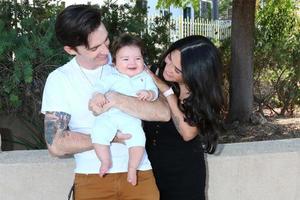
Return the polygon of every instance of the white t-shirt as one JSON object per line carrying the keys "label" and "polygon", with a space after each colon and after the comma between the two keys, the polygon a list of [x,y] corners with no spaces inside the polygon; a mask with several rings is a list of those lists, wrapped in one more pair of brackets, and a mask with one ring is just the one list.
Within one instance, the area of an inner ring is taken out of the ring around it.
{"label": "white t-shirt", "polygon": [[[88,110],[88,103],[94,91],[93,85],[97,79],[101,79],[102,76],[106,76],[112,72],[112,67],[100,67],[94,70],[89,70],[79,67],[74,57],[73,59],[61,67],[58,68],[51,73],[49,75],[46,82],[43,95],[42,110],[41,108],[42,113],[49,111],[65,112],[71,115],[71,119],[69,125],[69,130],[79,132],[86,134],[90,134],[95,118],[91,111]],[[90,174],[99,173],[100,162],[96,155],[94,150],[85,152],[74,155],[76,163],[75,173],[81,173]],[[110,169],[108,173],[127,172],[128,164],[128,151],[125,145],[116,143],[112,143],[111,148],[112,161],[113,165]],[[146,170],[151,169],[151,165],[146,153],[145,153],[138,169],[141,170]]]}

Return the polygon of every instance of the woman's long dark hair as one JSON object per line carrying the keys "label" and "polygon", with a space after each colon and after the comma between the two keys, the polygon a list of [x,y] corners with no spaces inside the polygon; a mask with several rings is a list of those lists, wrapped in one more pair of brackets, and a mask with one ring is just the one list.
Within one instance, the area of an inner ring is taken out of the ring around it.
{"label": "woman's long dark hair", "polygon": [[[173,43],[163,56],[160,65],[163,69],[165,65],[164,58],[171,52],[175,50],[179,50],[181,54],[182,77],[189,90],[189,96],[185,99],[184,99],[182,104],[179,102],[178,106],[185,115],[185,121],[192,126],[197,126],[204,150],[208,153],[214,153],[215,149],[216,149],[218,136],[222,129],[221,122],[221,114],[223,103],[223,96],[221,84],[222,72],[222,67],[221,60],[218,49],[215,46],[208,38],[202,36],[198,36],[188,36]],[[170,83],[178,96],[180,92],[178,84]],[[163,78],[162,74],[164,70],[160,70],[159,76]]]}

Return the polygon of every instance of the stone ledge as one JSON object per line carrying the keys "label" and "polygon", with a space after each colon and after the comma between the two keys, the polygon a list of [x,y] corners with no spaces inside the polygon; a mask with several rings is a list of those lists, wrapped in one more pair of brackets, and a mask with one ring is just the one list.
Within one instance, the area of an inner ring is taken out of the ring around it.
{"label": "stone ledge", "polygon": [[239,143],[219,144],[218,146],[217,151],[214,155],[210,155],[208,156],[212,158],[220,156],[233,156],[250,155],[255,154],[270,153],[291,152],[300,152],[300,138],[293,138],[295,139],[275,140],[262,141],[252,142]]}
{"label": "stone ledge", "polygon": [[[208,173],[207,190],[208,200],[280,200],[284,199],[291,200],[300,200],[300,138],[295,139],[254,142],[227,144],[221,144],[218,148],[218,155],[207,155],[207,169]],[[65,199],[72,184],[73,180],[73,174],[74,162],[73,158],[61,159],[51,157],[46,150],[34,150],[32,151],[22,151],[0,152],[0,199],[11,200],[16,200],[20,199],[25,200],[40,199],[42,200]]]}
{"label": "stone ledge", "polygon": [[58,163],[62,163],[66,164],[69,163],[69,164],[74,162],[73,158],[65,158],[59,159],[61,158],[56,158],[50,155],[47,150],[16,150],[14,151],[2,151],[0,155],[0,165],[3,164],[31,164],[36,163],[41,164],[54,163],[52,162]]}

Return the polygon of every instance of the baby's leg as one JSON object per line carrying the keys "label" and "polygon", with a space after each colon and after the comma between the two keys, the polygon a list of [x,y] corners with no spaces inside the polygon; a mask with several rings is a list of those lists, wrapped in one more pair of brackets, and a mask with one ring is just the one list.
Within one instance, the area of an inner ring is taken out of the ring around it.
{"label": "baby's leg", "polygon": [[92,129],[91,136],[92,141],[96,153],[101,162],[101,165],[99,171],[99,175],[102,177],[106,174],[111,167],[112,165],[112,161],[110,151],[110,143],[113,139],[117,131],[116,125],[113,120],[110,116],[111,112],[106,112],[96,117],[95,123]]}
{"label": "baby's leg", "polygon": [[128,170],[128,174],[127,181],[131,183],[134,187],[137,183],[137,169],[143,157],[143,156],[145,149],[143,146],[134,146],[129,148],[129,157]]}
{"label": "baby's leg", "polygon": [[145,140],[146,140],[144,132],[141,124],[141,120],[128,115],[126,115],[120,124],[120,131],[124,133],[129,133],[133,136],[129,139],[125,141],[127,148],[128,146],[129,155],[128,168],[128,172],[127,181],[131,183],[132,185],[136,185],[138,181],[137,178],[137,170],[142,160],[145,149]]}
{"label": "baby's leg", "polygon": [[102,177],[106,174],[111,167],[112,165],[112,163],[110,151],[110,147],[107,145],[98,144],[94,144],[94,147],[97,155],[101,162],[101,165],[99,171],[99,175]]}

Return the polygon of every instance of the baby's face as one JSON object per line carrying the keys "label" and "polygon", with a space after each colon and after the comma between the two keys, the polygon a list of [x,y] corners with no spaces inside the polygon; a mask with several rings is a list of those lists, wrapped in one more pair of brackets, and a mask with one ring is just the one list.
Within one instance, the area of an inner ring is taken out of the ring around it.
{"label": "baby's face", "polygon": [[119,72],[123,74],[125,74],[131,77],[136,75],[140,73],[144,70],[144,61],[141,52],[140,48],[136,46],[125,46],[123,47],[117,51],[116,58],[116,67]]}

